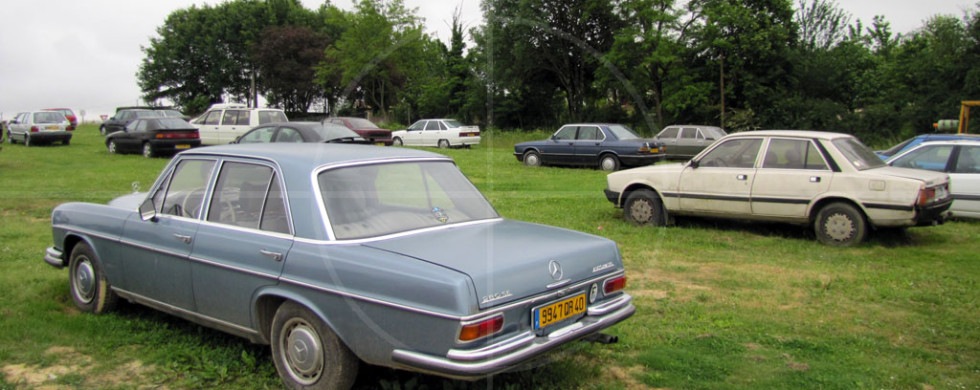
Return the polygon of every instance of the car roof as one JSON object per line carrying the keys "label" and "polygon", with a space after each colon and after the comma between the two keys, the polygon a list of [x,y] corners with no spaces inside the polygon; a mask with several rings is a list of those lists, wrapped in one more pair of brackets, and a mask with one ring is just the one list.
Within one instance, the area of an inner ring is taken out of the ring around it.
{"label": "car roof", "polygon": [[918,144],[907,150],[909,150],[929,145],[980,145],[980,136],[976,139],[954,139],[932,140],[928,140]]}
{"label": "car roof", "polygon": [[916,136],[915,138],[924,139],[933,139],[948,140],[955,139],[980,139],[980,134],[951,133],[944,133],[942,134],[924,134]]}
{"label": "car roof", "polygon": [[319,166],[369,162],[379,162],[404,159],[440,159],[448,161],[453,161],[449,157],[436,153],[412,149],[385,147],[369,145],[333,144],[319,143],[251,143],[249,144],[234,144],[197,148],[181,153],[181,155],[217,155],[267,159],[275,161],[287,169],[292,169],[310,172]]}
{"label": "car roof", "polygon": [[780,136],[789,137],[812,138],[826,139],[849,138],[853,138],[852,135],[842,133],[807,130],[753,130],[729,134],[726,138],[760,136]]}

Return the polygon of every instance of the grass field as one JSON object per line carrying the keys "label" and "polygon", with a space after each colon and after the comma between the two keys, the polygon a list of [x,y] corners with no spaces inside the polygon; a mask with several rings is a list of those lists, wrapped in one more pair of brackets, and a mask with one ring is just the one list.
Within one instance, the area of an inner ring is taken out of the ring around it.
{"label": "grass field", "polygon": [[[980,389],[980,258],[980,222],[961,222],[876,235],[855,249],[820,246],[805,230],[792,226],[679,219],[677,226],[657,228],[630,226],[603,196],[605,173],[589,169],[526,168],[512,157],[513,143],[546,135],[485,132],[483,144],[472,149],[446,151],[505,217],[560,226],[612,238],[619,244],[627,269],[628,287],[638,309],[634,317],[608,330],[621,340],[615,345],[576,343],[560,350],[536,367],[475,382],[463,382],[363,365],[355,389],[647,389]],[[138,155],[108,155],[95,126],[83,125],[70,144],[35,147],[3,144],[0,162],[0,389],[83,389],[280,388],[267,348],[135,305],[125,304],[111,314],[99,316],[78,313],[68,296],[67,273],[43,263],[44,248],[51,245],[50,212],[56,204],[72,201],[101,202],[150,186],[168,159],[146,159]]]}

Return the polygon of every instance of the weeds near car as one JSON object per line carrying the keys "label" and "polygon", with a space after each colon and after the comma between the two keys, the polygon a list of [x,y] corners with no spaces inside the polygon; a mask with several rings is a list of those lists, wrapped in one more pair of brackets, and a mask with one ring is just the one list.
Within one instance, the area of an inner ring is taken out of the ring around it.
{"label": "weeds near car", "polygon": [[[878,232],[866,243],[854,248],[831,248],[817,243],[805,230],[793,226],[683,219],[674,226],[662,228],[632,226],[604,199],[605,173],[588,168],[527,168],[513,157],[513,143],[549,136],[543,132],[532,134],[485,131],[480,147],[445,150],[505,217],[565,227],[611,238],[619,243],[628,271],[628,288],[639,310],[633,318],[609,330],[621,339],[617,345],[574,344],[523,370],[472,383],[363,365],[355,389],[523,389],[527,388],[818,389],[980,389],[980,321],[978,315],[980,262],[975,261],[980,223],[957,221],[934,227]],[[60,388],[280,388],[267,348],[136,305],[126,305],[106,316],[82,315],[75,309],[68,294],[66,271],[53,269],[40,260],[50,241],[50,210],[59,203],[73,201],[104,202],[137,189],[147,190],[168,159],[107,154],[96,126],[82,125],[68,147],[5,145],[0,155],[0,323],[0,390],[54,386]]]}

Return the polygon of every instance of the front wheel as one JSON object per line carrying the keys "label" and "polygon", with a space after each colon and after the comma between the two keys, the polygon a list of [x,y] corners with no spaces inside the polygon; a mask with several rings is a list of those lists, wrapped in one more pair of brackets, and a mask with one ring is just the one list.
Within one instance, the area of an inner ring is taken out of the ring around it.
{"label": "front wheel", "polygon": [[155,157],[156,154],[154,152],[150,143],[146,141],[143,145],[143,156],[147,158],[150,158]]}
{"label": "front wheel", "polygon": [[112,309],[116,304],[117,296],[111,289],[107,279],[92,249],[86,244],[80,243],[71,251],[69,269],[69,277],[70,291],[75,304],[81,311],[97,314],[102,314]]}
{"label": "front wheel", "polygon": [[605,154],[600,157],[599,164],[599,168],[604,171],[615,171],[619,169],[620,165],[619,159],[615,155],[609,154]]}
{"label": "front wheel", "polygon": [[401,146],[403,145],[403,141],[398,137],[395,137],[392,142],[392,145],[397,146]]}
{"label": "front wheel", "polygon": [[632,191],[627,197],[623,207],[626,220],[637,225],[645,225],[650,224],[656,226],[662,226],[666,225],[666,220],[663,205],[661,199],[653,191],[646,189]]}
{"label": "front wheel", "polygon": [[111,154],[117,154],[118,152],[117,145],[115,141],[114,140],[110,140],[107,146],[108,153]]}
{"label": "front wheel", "polygon": [[321,319],[304,307],[294,302],[286,302],[277,310],[272,322],[271,349],[276,369],[287,388],[294,389],[345,390],[351,387],[356,377],[359,362],[353,354]]}
{"label": "front wheel", "polygon": [[852,205],[845,203],[838,202],[829,204],[820,210],[814,223],[814,229],[818,240],[827,245],[836,246],[853,246],[863,242],[867,235],[867,223],[862,213]]}
{"label": "front wheel", "polygon": [[523,161],[526,166],[533,167],[537,167],[542,165],[542,162],[540,156],[537,152],[533,151],[527,151],[523,157]]}

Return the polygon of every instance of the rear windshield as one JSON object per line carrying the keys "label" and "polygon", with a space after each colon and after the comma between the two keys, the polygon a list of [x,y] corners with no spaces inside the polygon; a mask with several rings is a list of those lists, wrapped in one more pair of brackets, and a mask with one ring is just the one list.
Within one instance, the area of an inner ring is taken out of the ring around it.
{"label": "rear windshield", "polygon": [[372,122],[366,119],[360,118],[354,118],[349,120],[352,125],[356,128],[361,129],[379,129],[379,127]]}
{"label": "rear windshield", "polygon": [[626,140],[639,139],[640,137],[630,129],[624,126],[616,124],[618,125],[609,125],[608,128],[619,140]]}
{"label": "rear windshield", "polygon": [[313,126],[312,129],[320,136],[321,140],[326,141],[347,138],[359,139],[361,138],[358,134],[344,126],[329,124],[322,124]]}
{"label": "rear windshield", "polygon": [[455,120],[449,119],[451,120],[444,120],[443,122],[450,128],[456,128],[464,126],[463,124]]}
{"label": "rear windshield", "polygon": [[158,123],[160,129],[192,129],[193,127],[187,121],[180,118],[162,118],[155,121]]}
{"label": "rear windshield", "polygon": [[61,123],[67,121],[66,117],[61,112],[40,112],[34,113],[34,123]]}
{"label": "rear windshield", "polygon": [[163,114],[157,111],[151,110],[142,110],[138,111],[134,111],[135,117],[139,118],[143,118],[160,117],[164,116]]}
{"label": "rear windshield", "polygon": [[278,122],[287,122],[288,120],[285,114],[282,111],[264,110],[258,112],[259,116],[259,124],[262,124]]}
{"label": "rear windshield", "polygon": [[885,165],[883,161],[876,154],[855,138],[839,138],[832,141],[833,143],[856,169],[861,170],[880,167]]}
{"label": "rear windshield", "polygon": [[479,220],[497,218],[498,214],[489,203],[451,161],[421,161],[356,166],[326,170],[318,175],[319,189],[336,239],[355,239],[381,236],[412,230]]}

